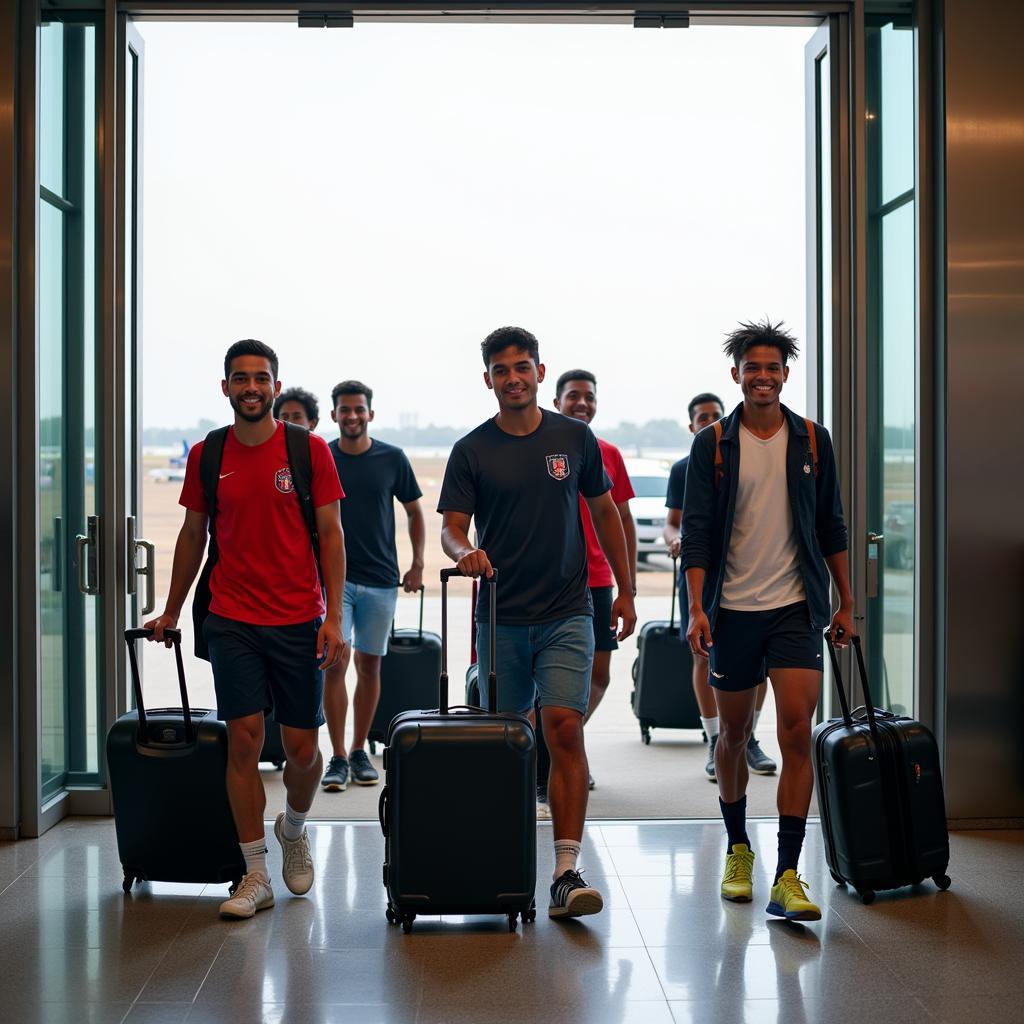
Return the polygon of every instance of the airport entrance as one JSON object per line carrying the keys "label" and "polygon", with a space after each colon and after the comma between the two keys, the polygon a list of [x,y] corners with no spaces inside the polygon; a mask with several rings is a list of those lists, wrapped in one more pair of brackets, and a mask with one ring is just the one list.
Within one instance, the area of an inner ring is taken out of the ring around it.
{"label": "airport entrance", "polygon": [[[38,447],[32,456],[34,511],[20,547],[26,600],[18,628],[36,652],[21,683],[23,696],[41,694],[38,704],[21,703],[29,727],[17,752],[22,834],[38,834],[67,813],[109,813],[102,743],[109,724],[133,703],[121,631],[138,623],[164,599],[172,554],[183,453],[179,438],[145,444],[149,338],[144,298],[154,272],[188,281],[188,267],[161,265],[146,257],[146,137],[161,130],[148,116],[146,38],[171,20],[214,34],[201,5],[138,1],[70,17],[46,5],[20,38],[39,40],[35,67],[21,72],[38,89],[38,160],[35,166],[36,304],[20,314],[38,333]],[[308,5],[301,10],[253,3],[217,8],[225,30],[282,21],[274,29],[313,32],[357,46],[361,35],[398,26],[429,31],[528,26],[564,33],[592,31],[701,35],[749,23],[766,32],[783,26],[802,31],[805,209],[802,385],[788,394],[789,404],[824,423],[834,436],[851,536],[851,563],[861,627],[871,654],[876,703],[911,713],[918,708],[919,616],[924,584],[917,571],[922,529],[916,512],[931,449],[918,435],[918,229],[914,27],[898,3],[892,12],[865,16],[860,5],[793,3],[761,13],[751,4],[655,4],[641,11],[610,4],[386,5]],[[616,654],[619,675],[607,699],[620,705],[607,733],[630,729],[630,760],[647,757],[645,791],[673,777],[679,749],[699,751],[699,736],[681,740],[663,734],[645,748],[626,704],[633,648]],[[640,567],[641,619],[668,618],[671,567],[661,551],[651,550]],[[638,809],[625,798],[601,812],[601,778],[590,811],[597,816],[675,817],[681,810],[667,797]],[[173,702],[174,679],[149,651],[144,676],[156,703]],[[636,478],[665,473],[674,453],[640,441],[628,454],[655,462]],[[438,481],[446,451],[443,442],[423,453],[423,476]],[[659,179],[665,209],[700,202]],[[619,774],[621,740],[614,738],[604,769],[609,782]],[[468,648],[468,603],[463,625],[453,638],[453,656]],[[414,601],[400,601],[399,626],[415,622]],[[651,290],[686,286],[677,279],[662,282],[651,264]],[[209,668],[196,666],[191,675],[200,694]],[[672,385],[682,405],[692,389],[685,380]],[[182,222],[181,230],[201,239],[203,224]],[[737,144],[737,158],[756,163],[770,154],[748,154]],[[258,158],[271,158],[273,138],[262,140]],[[832,714],[831,693],[826,687],[820,715]],[[665,366],[652,359],[651,379],[664,378]],[[400,363],[394,381],[420,369]],[[659,130],[635,110],[644,133]],[[376,817],[374,808],[337,816]],[[604,355],[581,346],[584,362]],[[403,175],[395,174],[393,190],[400,198]],[[475,216],[487,218],[487,196]],[[625,299],[643,309],[643,295]]]}

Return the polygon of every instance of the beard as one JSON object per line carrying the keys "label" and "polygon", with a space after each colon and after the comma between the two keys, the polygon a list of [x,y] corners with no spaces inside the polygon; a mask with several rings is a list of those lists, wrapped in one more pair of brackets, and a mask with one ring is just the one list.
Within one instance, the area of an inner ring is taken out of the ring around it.
{"label": "beard", "polygon": [[362,436],[366,433],[368,426],[368,422],[361,422],[353,426],[342,425],[342,432],[345,437],[354,439]]}
{"label": "beard", "polygon": [[253,412],[248,411],[242,404],[240,397],[229,396],[229,403],[236,414],[246,421],[252,423],[259,422],[269,414],[273,405],[273,398],[269,397],[265,399],[262,405],[257,411]]}

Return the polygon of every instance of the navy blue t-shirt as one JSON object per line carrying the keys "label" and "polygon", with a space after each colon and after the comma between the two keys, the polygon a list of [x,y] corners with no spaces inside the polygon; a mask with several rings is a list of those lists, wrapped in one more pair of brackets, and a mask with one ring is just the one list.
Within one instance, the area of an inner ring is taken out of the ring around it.
{"label": "navy blue t-shirt", "polygon": [[[491,418],[456,443],[448,462],[437,510],[460,512],[474,516],[479,546],[498,570],[497,617],[501,624],[520,625],[549,622],[572,616],[593,614],[588,584],[586,547],[578,497],[596,497],[610,490],[597,440],[587,424],[552,411],[542,410],[542,422],[536,431],[524,437],[505,433]],[[477,621],[486,621],[488,588],[482,585],[476,613]]]}
{"label": "navy blue t-shirt", "polygon": [[341,451],[339,439],[329,444],[345,494],[341,507],[341,519],[345,537],[346,579],[354,583],[375,587],[397,587],[401,582],[396,551],[394,498],[404,504],[420,498],[422,494],[408,459],[401,448],[373,439],[367,452],[351,456]]}
{"label": "navy blue t-shirt", "polygon": [[670,471],[665,504],[667,508],[682,510],[684,501],[688,455],[673,464]]}

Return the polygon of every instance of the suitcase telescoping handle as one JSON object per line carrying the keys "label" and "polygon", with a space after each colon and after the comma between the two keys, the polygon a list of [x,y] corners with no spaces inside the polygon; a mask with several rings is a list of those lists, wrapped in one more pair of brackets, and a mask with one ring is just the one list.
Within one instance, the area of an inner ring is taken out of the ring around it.
{"label": "suitcase telescoping handle", "polygon": [[[675,617],[678,583],[678,557],[672,557],[672,599],[669,626],[669,633],[673,632],[675,628]],[[680,606],[681,604],[681,594],[680,596]]]}
{"label": "suitcase telescoping handle", "polygon": [[[419,639],[422,640],[423,634],[424,609],[425,593],[425,587],[422,583],[418,589],[420,598],[419,609],[419,622],[418,631]],[[391,636],[394,637],[395,633],[395,619],[393,618],[391,626]]]}
{"label": "suitcase telescoping handle", "polygon": [[[864,660],[860,636],[855,634],[851,638],[859,673],[865,704],[865,710],[870,730],[876,741],[879,740],[875,713]],[[826,631],[825,638],[828,648],[844,723],[849,727],[853,727],[854,723],[845,691],[841,670],[835,648],[831,636]]]}
{"label": "suitcase telescoping handle", "polygon": [[[450,578],[459,577],[464,575],[457,567],[440,570],[441,594],[441,649],[442,661],[439,685],[439,710],[441,714],[448,714],[448,696],[447,631],[447,586]],[[489,588],[489,612],[488,616],[489,638],[488,692],[488,711],[493,714],[497,713],[496,683],[496,585],[499,571],[492,567],[492,577],[486,580]]]}
{"label": "suitcase telescoping handle", "polygon": [[[125,639],[127,644],[133,685],[139,722],[138,733],[139,742],[146,742],[146,716],[135,642],[140,639],[149,639],[155,630],[148,628],[137,628],[125,630]],[[182,635],[180,630],[167,628],[164,632],[165,639],[170,640],[174,649],[184,721],[185,739],[189,744],[194,741],[194,730],[188,698],[181,648]]]}

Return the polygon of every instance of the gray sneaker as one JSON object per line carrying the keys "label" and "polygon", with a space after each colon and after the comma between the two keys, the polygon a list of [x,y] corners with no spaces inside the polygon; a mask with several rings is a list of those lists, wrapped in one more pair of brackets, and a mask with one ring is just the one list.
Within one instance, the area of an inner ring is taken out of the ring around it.
{"label": "gray sneaker", "polygon": [[771,775],[776,773],[777,769],[776,762],[764,752],[755,737],[751,735],[746,748],[746,758],[748,767],[751,772],[761,775]]}
{"label": "gray sneaker", "polygon": [[349,761],[345,757],[337,756],[331,756],[329,763],[321,784],[324,790],[331,792],[340,792],[346,790],[349,777]]}
{"label": "gray sneaker", "polygon": [[705,772],[710,782],[717,782],[715,760],[715,752],[718,736],[717,734],[710,738],[708,758],[705,768]]}
{"label": "gray sneaker", "polygon": [[379,780],[379,774],[370,761],[369,757],[361,748],[350,751],[349,762],[351,770],[352,780],[356,785],[367,786],[376,785]]}
{"label": "gray sneaker", "polygon": [[283,833],[285,813],[280,812],[275,822],[274,833],[282,848],[283,860],[282,876],[288,889],[295,895],[304,895],[311,889],[314,879],[314,870],[307,831],[305,827],[297,840],[288,840]]}

